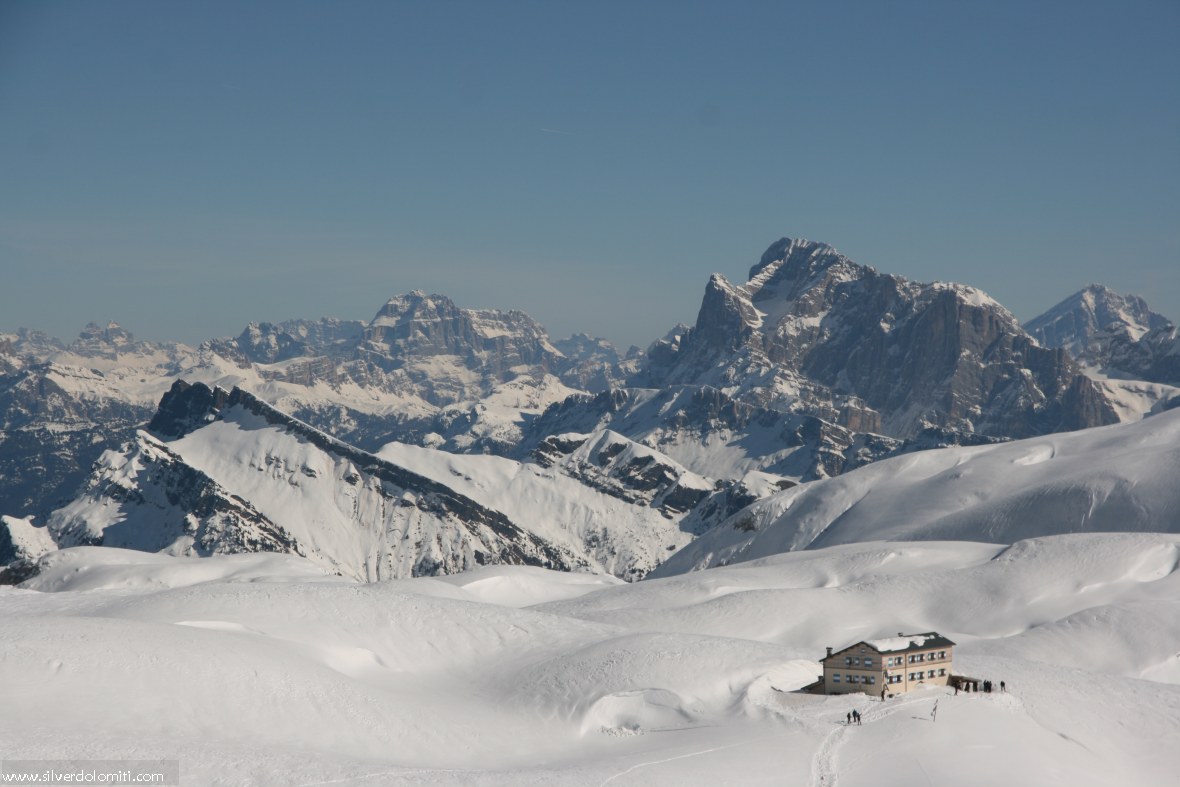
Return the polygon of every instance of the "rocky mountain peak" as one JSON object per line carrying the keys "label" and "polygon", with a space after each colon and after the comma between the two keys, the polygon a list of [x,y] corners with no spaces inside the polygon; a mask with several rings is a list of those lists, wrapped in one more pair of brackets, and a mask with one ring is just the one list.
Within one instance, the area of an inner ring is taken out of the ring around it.
{"label": "rocky mountain peak", "polygon": [[786,238],[774,243],[751,270],[750,280],[739,288],[717,274],[709,280],[696,325],[676,343],[659,343],[649,353],[647,375],[635,381],[652,387],[683,383],[716,387],[745,402],[784,411],[806,413],[853,428],[909,438],[929,427],[1012,436],[1112,422],[1117,418],[1099,394],[1089,395],[1089,380],[1073,381],[1081,373],[1067,355],[1038,348],[1007,309],[976,288],[950,283],[919,284],[854,263],[826,244]]}
{"label": "rocky mountain peak", "polygon": [[813,285],[815,281],[834,269],[844,278],[855,278],[869,269],[856,264],[827,244],[800,239],[782,238],[769,247],[756,265],[751,267],[745,288],[756,301],[764,297],[789,297]]}
{"label": "rocky mountain peak", "polygon": [[1049,347],[1063,347],[1076,357],[1094,365],[1102,366],[1107,363],[1109,353],[1104,348],[1112,335],[1121,338],[1117,343],[1133,343],[1139,341],[1150,332],[1171,327],[1171,322],[1167,318],[1150,310],[1146,301],[1141,296],[1120,294],[1101,284],[1090,284],[1026,323],[1024,328],[1043,345]]}
{"label": "rocky mountain peak", "polygon": [[113,357],[116,353],[134,351],[137,345],[133,335],[117,323],[112,321],[103,326],[93,322],[88,323],[80,333],[78,338],[68,346],[68,350],[81,355],[90,355],[106,357]]}
{"label": "rocky mountain peak", "polygon": [[133,335],[117,323],[110,320],[104,327],[92,322],[88,323],[78,336],[82,342],[101,342],[113,345],[123,345],[132,343],[134,339]]}
{"label": "rocky mountain peak", "polygon": [[744,344],[762,323],[761,316],[754,307],[746,289],[734,285],[722,275],[714,273],[707,284],[694,330],[697,341],[702,342],[711,349],[735,350]]}
{"label": "rocky mountain peak", "polygon": [[168,440],[177,439],[213,420],[230,399],[230,393],[219,387],[211,387],[203,383],[189,383],[183,380],[177,380],[162,398],[155,414],[148,425],[148,430],[158,437]]}

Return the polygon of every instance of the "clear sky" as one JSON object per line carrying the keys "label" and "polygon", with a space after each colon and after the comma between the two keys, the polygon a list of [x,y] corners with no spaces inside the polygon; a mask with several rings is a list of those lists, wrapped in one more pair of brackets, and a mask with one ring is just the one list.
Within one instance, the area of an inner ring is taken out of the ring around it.
{"label": "clear sky", "polygon": [[507,2],[168,2],[0,1],[0,330],[34,327],[69,339],[88,321],[116,320],[142,338],[193,340],[235,334],[249,321],[328,316],[369,319],[391,295],[417,288],[447,294],[463,306],[525,309],[559,337],[581,330],[643,345],[680,321],[693,322],[710,272],[741,280],[766,246],[783,235],[827,241],[859,262],[922,281],[955,280],[982,287],[1026,320],[1093,280],[1139,295],[1171,319],[1180,319],[1180,8],[1175,0],[1036,2]]}

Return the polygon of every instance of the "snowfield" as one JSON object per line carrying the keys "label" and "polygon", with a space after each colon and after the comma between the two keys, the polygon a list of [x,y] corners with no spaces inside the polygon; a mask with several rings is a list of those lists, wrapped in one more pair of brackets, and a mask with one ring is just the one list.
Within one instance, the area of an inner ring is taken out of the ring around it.
{"label": "snowfield", "polygon": [[[1176,785],[1180,753],[1180,535],[1086,533],[1031,539],[1008,546],[965,542],[870,542],[803,551],[631,585],[610,577],[498,565],[452,576],[360,584],[328,575],[298,556],[260,554],[188,558],[81,546],[45,555],[40,573],[18,588],[0,588],[0,750],[6,758],[179,758],[185,785],[758,785]],[[962,694],[935,687],[881,703],[861,695],[823,697],[794,691],[815,678],[824,648],[900,632],[937,631],[956,641],[955,672],[1008,683],[1007,694]],[[864,714],[862,727],[842,724],[854,707]]]}
{"label": "snowfield", "polygon": [[661,565],[653,575],[663,576],[777,554],[781,552],[873,540],[970,540],[1010,544],[1029,537],[1078,532],[1180,532],[1180,409],[1173,409],[1138,421],[979,447],[955,447],[921,452],[880,461],[833,478],[803,484],[758,501],[706,533]]}

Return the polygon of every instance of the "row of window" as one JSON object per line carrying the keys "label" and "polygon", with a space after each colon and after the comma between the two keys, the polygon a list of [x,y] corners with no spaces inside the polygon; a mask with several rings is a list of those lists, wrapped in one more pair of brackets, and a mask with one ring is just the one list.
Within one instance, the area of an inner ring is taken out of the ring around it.
{"label": "row of window", "polygon": [[[859,675],[846,673],[842,676],[838,673],[832,673],[832,683],[863,684],[875,684],[875,675]],[[945,677],[947,673],[945,668],[927,670],[908,673],[909,681],[918,681],[929,678],[940,677]],[[886,675],[886,682],[890,684],[900,683],[904,680],[902,674]]]}
{"label": "row of window", "polygon": [[[908,655],[908,663],[912,664],[927,661],[938,661],[945,660],[947,656],[946,650],[928,653],[912,654]],[[900,666],[907,662],[905,656],[887,657],[885,667]],[[867,659],[866,662],[871,667],[871,659]],[[847,658],[845,663],[849,663]]]}
{"label": "row of window", "polygon": [[[933,669],[924,674],[922,670],[918,670],[917,673],[910,673],[910,681],[919,681],[927,677],[935,677],[936,673],[939,677],[943,677],[947,674],[945,669],[933,670]],[[901,675],[890,675],[890,683],[898,683],[903,680]],[[896,682],[892,679],[896,677]]]}
{"label": "row of window", "polygon": [[[945,660],[947,656],[946,650],[928,653],[912,654],[908,655],[908,663],[912,664],[927,661],[938,661]],[[852,666],[873,668],[874,664],[874,657],[845,656],[845,666]],[[887,657],[885,667],[901,666],[907,661],[905,656]]]}

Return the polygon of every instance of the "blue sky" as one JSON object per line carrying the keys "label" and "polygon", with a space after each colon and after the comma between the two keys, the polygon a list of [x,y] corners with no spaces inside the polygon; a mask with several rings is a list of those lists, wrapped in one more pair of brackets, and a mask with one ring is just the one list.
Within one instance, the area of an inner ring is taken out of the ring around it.
{"label": "blue sky", "polygon": [[784,235],[827,241],[859,262],[922,281],[957,280],[984,288],[1025,319],[1093,280],[1145,296],[1153,308],[1176,320],[1180,311],[1180,3],[1157,2],[725,2],[103,2],[0,2],[0,331],[29,326],[70,338],[89,320],[117,320],[142,338],[187,340],[235,334],[249,321],[326,316],[369,319],[391,295],[418,288],[448,294],[463,306],[525,309],[558,336],[583,331],[644,345],[679,321],[693,322],[708,275],[716,270],[739,281],[769,243]]}

